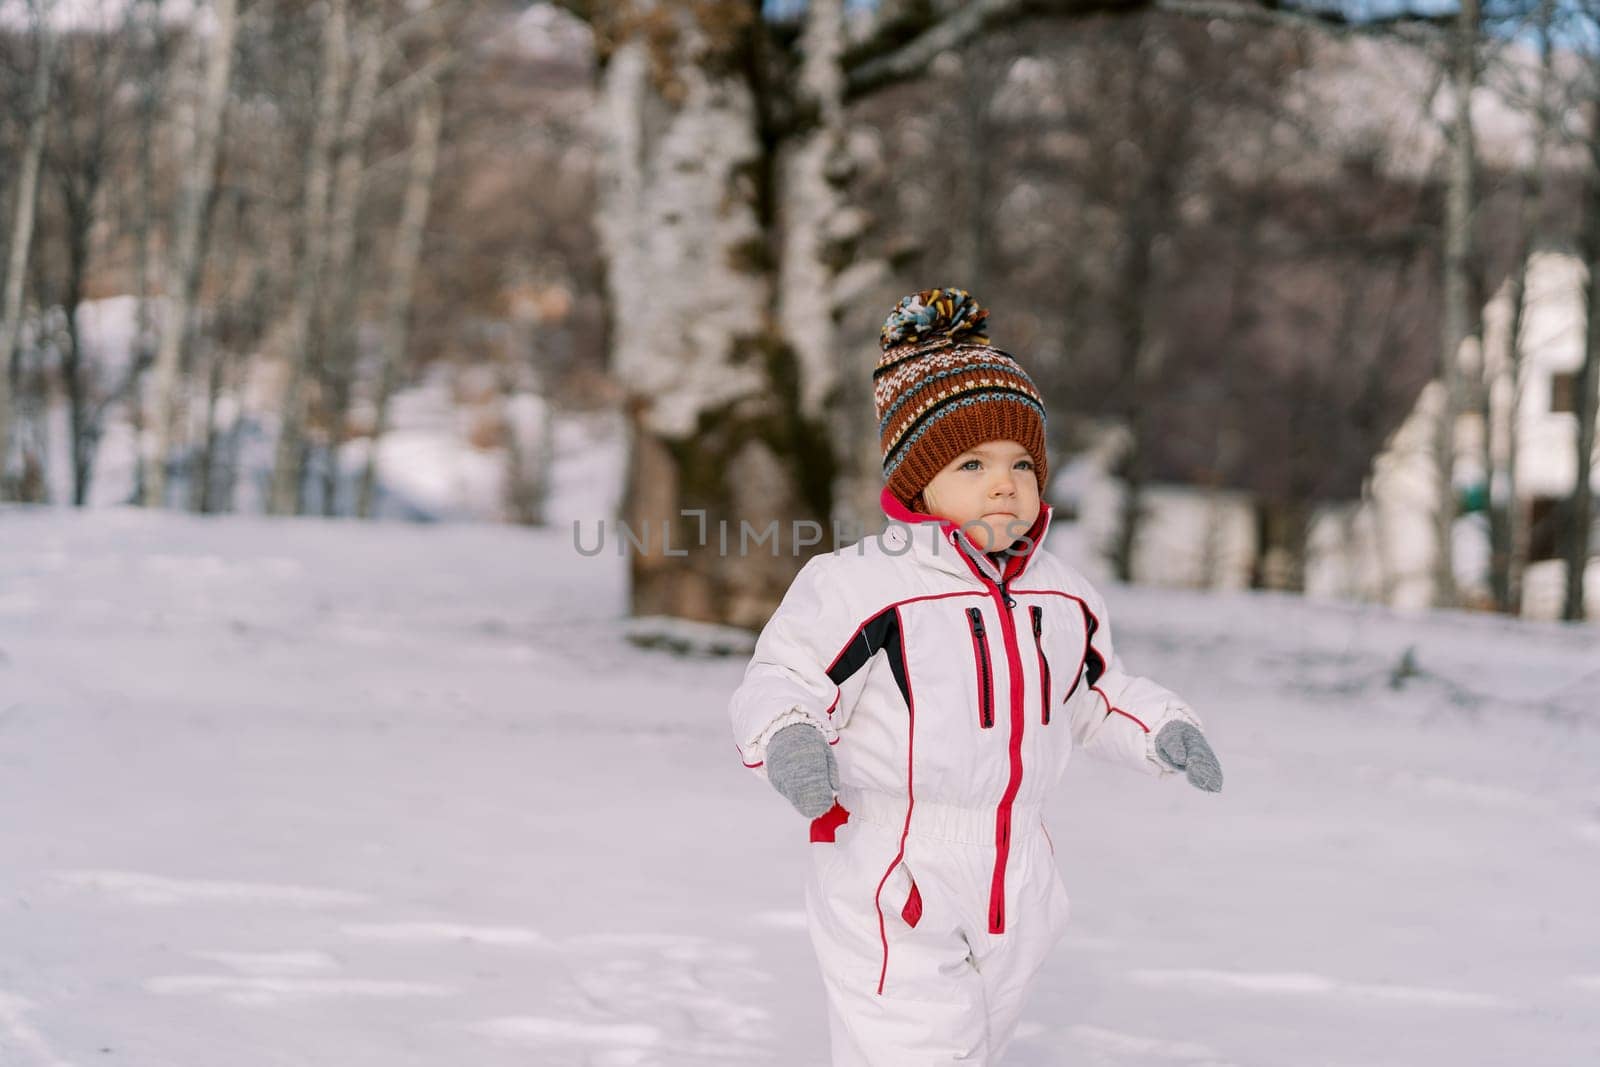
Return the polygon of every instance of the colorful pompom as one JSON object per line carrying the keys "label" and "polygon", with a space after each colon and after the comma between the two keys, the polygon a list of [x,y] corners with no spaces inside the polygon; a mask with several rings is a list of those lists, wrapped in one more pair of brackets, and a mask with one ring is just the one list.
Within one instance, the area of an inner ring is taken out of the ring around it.
{"label": "colorful pompom", "polygon": [[880,334],[880,347],[886,350],[896,345],[918,342],[943,337],[953,342],[989,343],[984,327],[989,312],[963,289],[943,288],[920,291],[902,298],[886,320]]}

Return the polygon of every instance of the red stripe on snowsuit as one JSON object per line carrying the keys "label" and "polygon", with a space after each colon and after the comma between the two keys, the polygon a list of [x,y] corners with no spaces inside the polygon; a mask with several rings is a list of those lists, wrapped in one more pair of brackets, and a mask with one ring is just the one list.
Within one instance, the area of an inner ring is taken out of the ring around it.
{"label": "red stripe on snowsuit", "polygon": [[[915,709],[908,661],[903,657],[905,674],[909,720],[907,750],[907,786],[908,802],[897,854],[881,878],[874,896],[874,904],[877,909],[883,957],[877,989],[878,994],[882,994],[887,972],[888,956],[888,943],[881,902],[881,891],[891,872],[903,861],[906,841],[915,800],[913,777],[914,755]],[[903,617],[896,606],[897,626],[903,646],[904,642]]]}

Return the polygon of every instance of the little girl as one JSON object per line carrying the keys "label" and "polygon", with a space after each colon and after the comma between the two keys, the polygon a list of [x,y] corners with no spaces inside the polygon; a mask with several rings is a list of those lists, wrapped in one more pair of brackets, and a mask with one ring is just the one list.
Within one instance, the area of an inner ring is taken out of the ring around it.
{"label": "little girl", "polygon": [[744,678],[730,704],[741,759],[812,821],[805,912],[827,991],[834,1067],[996,1063],[1014,1033],[1028,984],[1068,924],[1069,902],[1041,814],[1075,747],[1159,777],[1181,771],[1201,790],[1220,791],[1223,775],[1194,714],[1173,692],[1125,671],[1114,649],[1104,599],[1078,572],[1044,549],[1052,509],[1040,499],[1047,475],[1043,404],[1031,380],[1011,356],[987,344],[984,311],[963,289],[934,289],[903,298],[883,327],[874,384],[886,482],[880,501],[891,523],[885,533],[807,561],[760,636]]}

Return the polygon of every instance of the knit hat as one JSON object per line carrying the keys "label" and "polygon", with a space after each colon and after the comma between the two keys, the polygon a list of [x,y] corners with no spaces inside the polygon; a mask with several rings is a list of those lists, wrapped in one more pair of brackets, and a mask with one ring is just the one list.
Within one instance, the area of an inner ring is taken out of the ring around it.
{"label": "knit hat", "polygon": [[921,492],[931,480],[964,451],[990,440],[1015,440],[1029,452],[1042,495],[1047,477],[1043,400],[1030,378],[1010,354],[989,345],[985,325],[989,313],[962,288],[927,289],[902,298],[885,322],[879,336],[882,353],[873,374],[875,407],[879,422],[884,474],[889,490],[909,508],[922,511]]}

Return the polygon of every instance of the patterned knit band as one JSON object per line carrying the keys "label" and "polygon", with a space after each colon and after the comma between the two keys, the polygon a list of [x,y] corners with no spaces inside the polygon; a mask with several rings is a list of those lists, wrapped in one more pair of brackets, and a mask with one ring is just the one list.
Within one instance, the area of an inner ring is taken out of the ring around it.
{"label": "patterned knit band", "polygon": [[1047,477],[1043,401],[1031,379],[1011,355],[989,345],[984,327],[988,314],[964,289],[923,290],[902,299],[886,321],[880,334],[881,356],[873,377],[885,479],[893,493],[910,507],[928,483],[961,453],[990,440],[1015,440],[1030,453],[1042,495]]}

